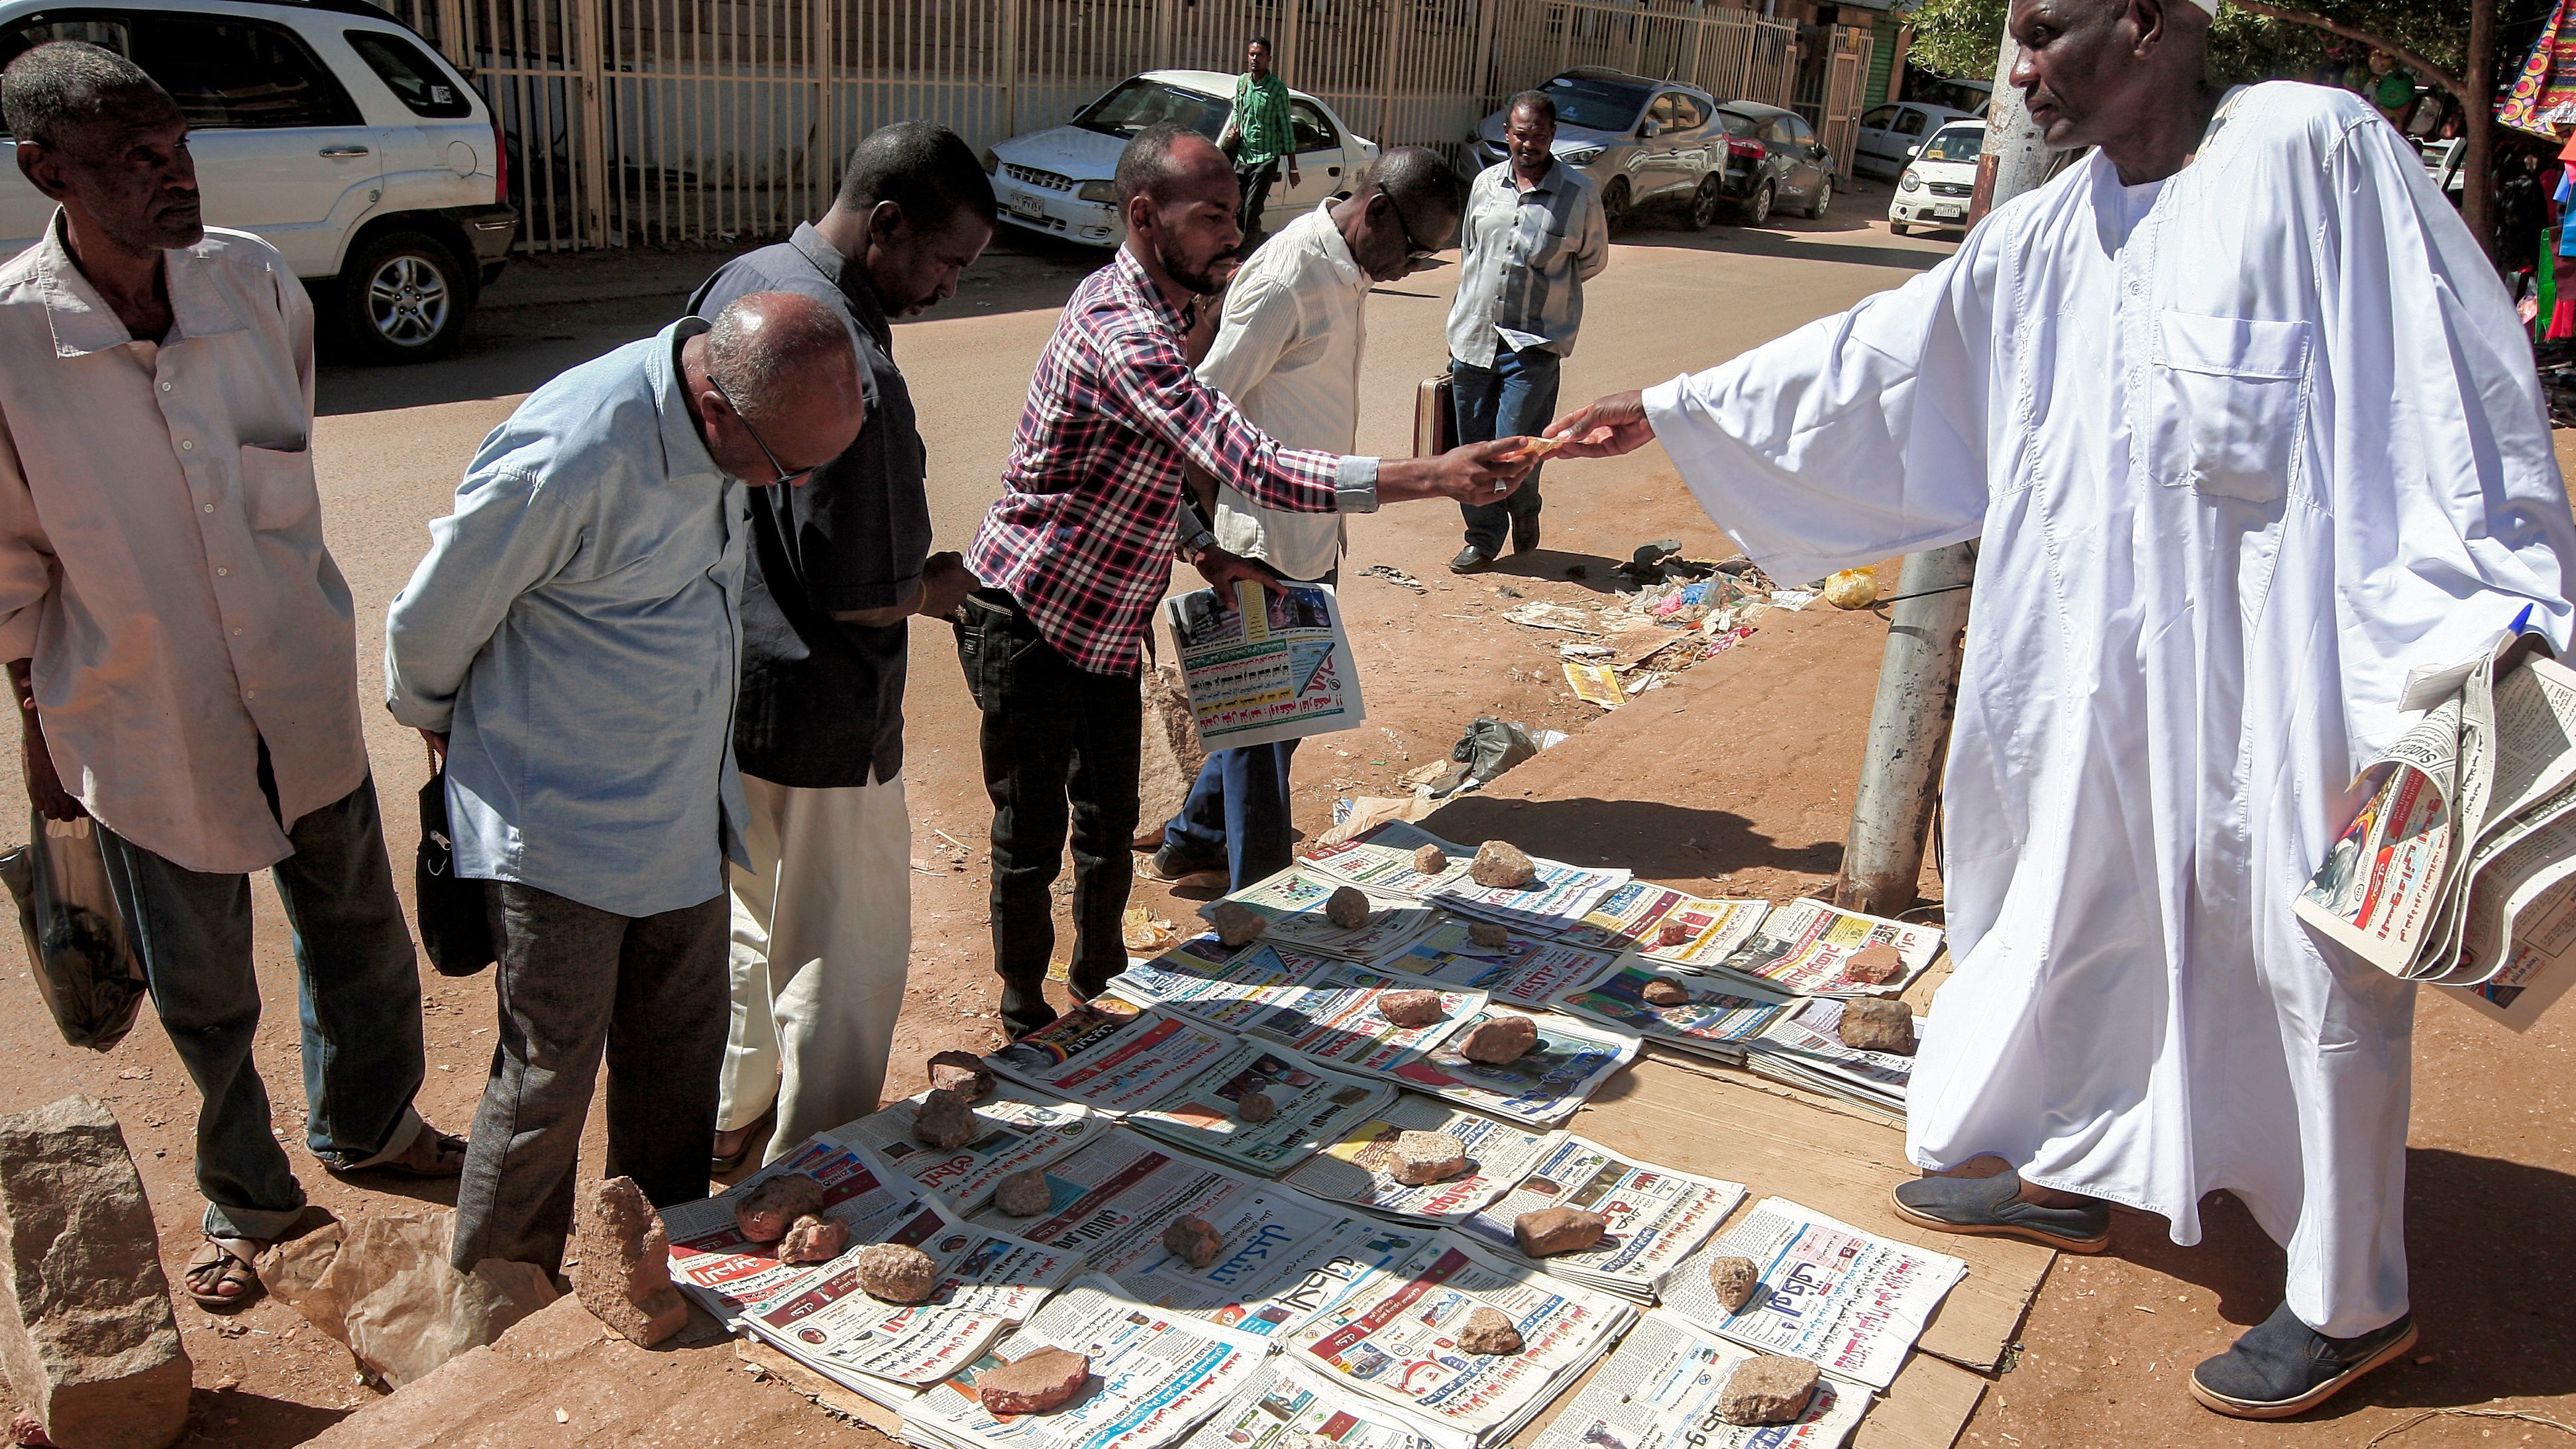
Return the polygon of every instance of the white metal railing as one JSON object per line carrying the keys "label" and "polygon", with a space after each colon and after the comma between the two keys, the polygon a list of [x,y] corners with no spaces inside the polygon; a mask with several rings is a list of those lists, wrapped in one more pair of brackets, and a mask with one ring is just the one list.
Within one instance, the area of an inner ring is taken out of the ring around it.
{"label": "white metal railing", "polygon": [[1434,144],[1454,155],[1477,121],[1503,97],[1574,65],[1602,65],[1696,85],[1718,96],[1789,104],[1799,70],[1797,28],[1685,0],[387,0],[393,11],[469,72],[501,119],[523,247],[539,251],[775,236],[827,206],[846,152],[873,128],[904,118],[939,121],[979,145],[1061,121],[1126,75],[1156,67],[1237,71],[1248,39],[1269,35],[1279,72],[1381,144]]}

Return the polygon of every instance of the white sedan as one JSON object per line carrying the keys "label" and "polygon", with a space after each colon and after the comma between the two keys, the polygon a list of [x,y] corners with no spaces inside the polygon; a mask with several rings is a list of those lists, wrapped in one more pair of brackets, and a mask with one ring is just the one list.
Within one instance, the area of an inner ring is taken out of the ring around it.
{"label": "white sedan", "polygon": [[1892,232],[1902,236],[1915,226],[1962,228],[1973,196],[1986,127],[1983,121],[1960,121],[1945,126],[1909,156],[1888,212]]}
{"label": "white sedan", "polygon": [[[1215,140],[1222,132],[1230,109],[1236,77],[1213,71],[1161,70],[1131,76],[1062,125],[1010,138],[985,151],[984,162],[993,179],[1003,220],[1033,231],[1092,245],[1116,246],[1124,236],[1111,178],[1127,141],[1147,126],[1170,120],[1186,125]],[[1350,181],[1381,149],[1376,143],[1355,134],[1319,99],[1291,90],[1291,116],[1300,176],[1293,188],[1283,171],[1271,188],[1263,229],[1269,232],[1348,187]]]}

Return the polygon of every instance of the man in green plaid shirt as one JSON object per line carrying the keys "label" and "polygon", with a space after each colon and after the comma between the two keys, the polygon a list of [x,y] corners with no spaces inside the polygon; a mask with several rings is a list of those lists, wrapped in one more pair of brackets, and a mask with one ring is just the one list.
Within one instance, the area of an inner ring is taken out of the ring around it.
{"label": "man in green plaid shirt", "polygon": [[1299,181],[1287,86],[1270,68],[1271,48],[1268,38],[1257,36],[1247,43],[1245,72],[1238,79],[1232,110],[1219,144],[1233,160],[1240,190],[1239,224],[1248,239],[1263,234],[1262,217],[1279,162],[1285,160],[1292,189]]}

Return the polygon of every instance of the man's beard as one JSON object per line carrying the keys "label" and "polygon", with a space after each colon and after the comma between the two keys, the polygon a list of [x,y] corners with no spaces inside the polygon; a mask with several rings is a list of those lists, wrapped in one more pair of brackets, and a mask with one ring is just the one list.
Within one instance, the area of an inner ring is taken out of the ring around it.
{"label": "man's beard", "polygon": [[1191,292],[1201,296],[1211,295],[1221,290],[1233,264],[1240,261],[1240,248],[1230,248],[1209,259],[1202,265],[1193,266],[1173,253],[1168,246],[1158,246],[1158,258],[1166,274]]}

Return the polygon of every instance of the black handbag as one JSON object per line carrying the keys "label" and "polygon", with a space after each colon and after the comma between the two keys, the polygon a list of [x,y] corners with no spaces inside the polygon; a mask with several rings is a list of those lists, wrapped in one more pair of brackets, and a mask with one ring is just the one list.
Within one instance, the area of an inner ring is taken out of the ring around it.
{"label": "black handbag", "polygon": [[457,878],[446,799],[443,763],[432,753],[432,775],[419,794],[420,837],[416,857],[415,888],[416,913],[421,943],[434,968],[445,977],[471,977],[496,959],[485,909],[485,887],[483,881]]}

